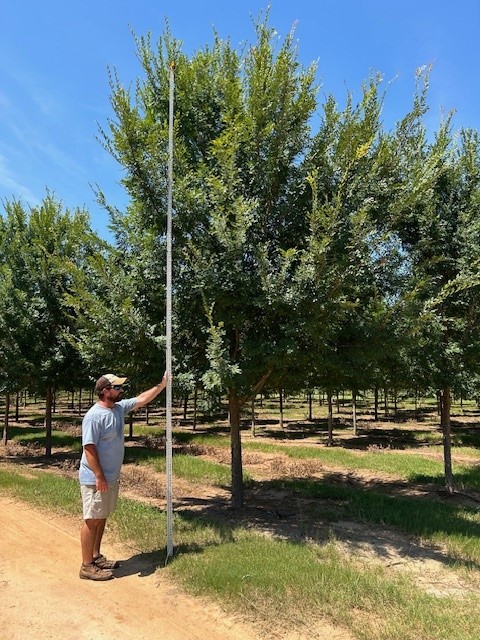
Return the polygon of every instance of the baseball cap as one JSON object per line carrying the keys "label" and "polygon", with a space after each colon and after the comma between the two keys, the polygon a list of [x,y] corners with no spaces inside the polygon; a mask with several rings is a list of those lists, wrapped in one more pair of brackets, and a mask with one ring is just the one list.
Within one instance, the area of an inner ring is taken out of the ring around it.
{"label": "baseball cap", "polygon": [[105,374],[100,377],[97,381],[95,387],[95,391],[99,392],[103,390],[108,387],[115,385],[122,385],[126,382],[127,378],[125,377],[120,377],[110,373],[109,374]]}

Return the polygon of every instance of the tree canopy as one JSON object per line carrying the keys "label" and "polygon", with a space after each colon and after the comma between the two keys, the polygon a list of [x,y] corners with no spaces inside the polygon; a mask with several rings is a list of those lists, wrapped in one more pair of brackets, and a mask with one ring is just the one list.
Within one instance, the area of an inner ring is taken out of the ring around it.
{"label": "tree canopy", "polygon": [[[113,115],[100,132],[100,140],[124,170],[122,183],[130,199],[125,212],[112,208],[100,191],[97,197],[110,212],[116,245],[109,248],[90,233],[86,212],[64,213],[52,195],[28,214],[19,202],[6,203],[6,216],[0,219],[0,332],[2,339],[1,388],[7,391],[31,384],[47,387],[79,383],[99,369],[122,370],[136,386],[158,376],[164,360],[169,70],[175,68],[173,264],[173,347],[175,378],[185,392],[199,387],[228,399],[232,455],[232,501],[235,508],[243,505],[241,409],[263,389],[324,387],[330,394],[341,389],[390,388],[441,390],[447,408],[450,391],[475,393],[478,378],[479,190],[480,146],[476,131],[453,133],[451,115],[432,133],[427,130],[429,68],[418,71],[411,107],[390,132],[384,129],[381,112],[388,97],[379,75],[370,75],[357,98],[348,90],[343,108],[332,94],[320,101],[314,65],[301,65],[293,30],[282,40],[269,25],[267,16],[255,24],[255,42],[238,50],[214,33],[212,43],[189,56],[167,27],[155,45],[149,35],[135,38],[141,71],[135,85],[126,89],[114,69],[109,74]],[[448,445],[447,413],[442,418]]]}

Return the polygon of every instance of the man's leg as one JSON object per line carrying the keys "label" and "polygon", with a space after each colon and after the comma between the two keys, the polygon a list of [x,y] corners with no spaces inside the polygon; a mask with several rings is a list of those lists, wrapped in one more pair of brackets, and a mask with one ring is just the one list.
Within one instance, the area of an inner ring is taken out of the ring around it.
{"label": "man's leg", "polygon": [[84,564],[89,564],[93,563],[94,559],[100,555],[100,547],[105,527],[106,518],[102,519],[88,519],[84,521],[81,531],[82,560]]}
{"label": "man's leg", "polygon": [[98,558],[101,554],[100,550],[106,523],[106,519],[104,519],[99,522],[96,532],[94,545],[93,550],[93,557],[94,559]]}
{"label": "man's leg", "polygon": [[80,569],[80,578],[98,581],[110,580],[114,577],[111,571],[97,566],[94,561],[94,549],[96,544],[96,540],[101,540],[105,526],[105,519],[85,519],[81,531],[82,565]]}
{"label": "man's leg", "polygon": [[107,560],[100,552],[107,517],[115,508],[118,495],[119,482],[108,484],[108,491],[99,493],[94,485],[81,485],[81,489],[83,504],[83,513],[84,521],[81,531],[82,558],[83,562],[79,577],[93,579],[107,579],[113,576],[110,570],[119,567],[118,561]]}

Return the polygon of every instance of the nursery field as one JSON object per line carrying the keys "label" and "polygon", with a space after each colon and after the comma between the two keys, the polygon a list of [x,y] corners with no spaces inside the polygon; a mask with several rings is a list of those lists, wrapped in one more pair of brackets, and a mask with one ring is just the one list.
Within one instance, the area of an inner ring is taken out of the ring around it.
{"label": "nursery field", "polygon": [[[86,637],[121,638],[138,637],[139,616],[145,618],[145,638],[159,637],[152,629],[164,629],[164,637],[185,639],[201,637],[241,638],[415,640],[478,639],[480,625],[478,601],[480,591],[480,413],[474,403],[464,402],[452,406],[453,466],[456,492],[451,496],[444,491],[442,437],[434,399],[398,400],[395,407],[381,408],[375,420],[371,399],[360,399],[354,426],[350,398],[339,397],[333,413],[333,446],[327,446],[327,408],[319,395],[311,401],[305,397],[283,398],[282,414],[277,396],[256,403],[254,422],[249,407],[242,432],[245,507],[237,512],[230,509],[229,476],[230,445],[226,413],[209,416],[176,407],[174,419],[174,528],[175,556],[165,568],[165,486],[164,419],[161,406],[135,416],[126,429],[127,441],[120,504],[108,528],[105,542],[125,560],[113,585],[85,585],[77,578],[79,549],[75,534],[80,525],[78,486],[75,478],[80,452],[81,414],[86,408],[61,397],[54,417],[53,454],[45,459],[42,401],[23,403],[9,422],[9,439],[0,452],[0,497],[4,514],[19,513],[19,536],[15,537],[16,519],[11,514],[8,559],[0,574],[0,583],[10,625],[17,625],[19,638],[40,622],[42,607],[48,610],[50,638],[77,638],[82,613],[69,634],[60,635],[67,609],[61,611],[61,601],[69,595],[61,584],[70,579],[81,603],[91,589],[115,591],[105,628],[96,617]],[[13,587],[24,589],[22,599],[41,589],[45,579],[54,595],[42,599],[28,618]],[[142,588],[159,606],[157,610],[122,602],[128,581],[128,589]],[[45,533],[33,534],[36,526],[54,527],[47,546],[48,570],[43,552],[28,560],[45,542]],[[38,570],[28,570],[21,580],[13,576],[23,563],[40,562]],[[55,547],[56,531],[71,548],[68,558]]]}

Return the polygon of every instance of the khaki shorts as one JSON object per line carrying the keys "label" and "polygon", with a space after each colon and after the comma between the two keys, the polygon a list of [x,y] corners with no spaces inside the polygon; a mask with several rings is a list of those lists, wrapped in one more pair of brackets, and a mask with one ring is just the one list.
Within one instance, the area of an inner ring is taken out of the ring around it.
{"label": "khaki shorts", "polygon": [[108,484],[108,490],[105,492],[98,491],[95,485],[80,485],[83,505],[83,516],[84,520],[95,519],[106,519],[115,509],[119,491],[119,481]]}

